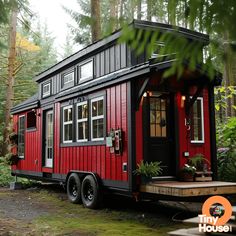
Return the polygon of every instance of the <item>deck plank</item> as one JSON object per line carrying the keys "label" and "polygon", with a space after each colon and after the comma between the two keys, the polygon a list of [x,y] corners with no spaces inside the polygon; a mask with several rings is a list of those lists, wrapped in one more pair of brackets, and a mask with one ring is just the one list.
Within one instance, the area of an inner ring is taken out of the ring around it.
{"label": "deck plank", "polygon": [[203,196],[221,194],[236,194],[236,183],[228,182],[217,181],[205,182],[190,182],[168,181],[154,181],[145,185],[141,185],[140,187],[140,191],[142,192],[158,194],[163,195],[173,196],[184,197],[199,196]]}

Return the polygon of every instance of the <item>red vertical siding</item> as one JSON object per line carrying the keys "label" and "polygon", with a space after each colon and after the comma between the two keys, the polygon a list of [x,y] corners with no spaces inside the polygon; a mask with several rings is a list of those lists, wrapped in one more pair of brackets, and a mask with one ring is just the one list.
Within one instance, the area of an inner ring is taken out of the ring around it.
{"label": "red vertical siding", "polygon": [[[123,133],[123,150],[122,155],[115,154],[111,154],[109,148],[107,148],[105,144],[100,145],[65,147],[60,147],[60,138],[61,132],[60,127],[60,109],[61,111],[60,103],[55,103],[54,108],[54,154],[53,173],[60,174],[66,174],[71,170],[92,171],[97,173],[102,179],[124,181],[128,180],[127,172],[123,172],[122,167],[123,163],[128,163],[128,152],[127,143],[128,139],[127,120],[127,83],[122,84],[106,89],[106,132],[108,132],[112,129],[122,129]],[[38,108],[37,113],[37,129],[34,131],[26,131],[25,138],[25,147],[26,145],[25,159],[20,161],[17,166],[17,169],[41,172],[42,168],[42,121],[43,117],[42,110]],[[14,117],[14,128],[17,132],[17,125],[18,115]]]}
{"label": "red vertical siding", "polygon": [[123,132],[124,136],[124,149],[122,155],[112,154],[110,153],[110,149],[103,145],[80,146],[70,147],[59,147],[59,134],[60,130],[59,125],[59,118],[60,108],[58,103],[55,106],[55,127],[55,173],[59,173],[66,174],[71,170],[92,171],[97,173],[102,179],[112,180],[127,181],[127,173],[122,171],[122,164],[128,162],[127,141],[128,133],[127,126],[127,86],[124,82],[124,84],[115,86],[106,90],[106,129],[108,133],[112,129],[116,129],[121,128]]}
{"label": "red vertical siding", "polygon": [[[191,143],[190,138],[187,138],[187,130],[185,124],[185,112],[184,108],[179,108],[179,113],[178,111],[179,117],[178,116],[179,124],[179,149],[180,163],[180,167],[184,165],[187,161],[185,157],[183,157],[183,153],[184,151],[188,151],[190,155],[190,157],[195,155],[196,154],[200,153],[204,155],[209,161],[210,163],[210,129],[209,131],[210,124],[209,109],[208,90],[204,88],[203,93],[203,105],[204,125],[204,143],[200,144],[196,143]],[[195,89],[193,88],[191,92],[194,93]],[[177,96],[176,99],[177,101]]]}
{"label": "red vertical siding", "polygon": [[[41,147],[41,109],[37,109],[36,112],[36,129],[30,130],[25,129],[25,152],[24,159],[20,159],[20,160],[17,164],[17,166],[14,166],[14,169],[26,170],[27,171],[41,172],[41,152],[42,154]],[[25,115],[26,119],[25,120],[25,126],[27,122],[27,112],[26,112],[15,115],[14,114],[13,120],[14,124],[13,126],[16,133],[18,130],[18,117],[24,115]],[[17,148],[15,147],[13,152],[17,152]]]}

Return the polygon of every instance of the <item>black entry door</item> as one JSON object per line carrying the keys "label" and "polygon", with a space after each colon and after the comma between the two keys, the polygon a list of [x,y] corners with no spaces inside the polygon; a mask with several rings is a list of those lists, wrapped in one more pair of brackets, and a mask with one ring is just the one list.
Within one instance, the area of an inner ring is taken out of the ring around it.
{"label": "black entry door", "polygon": [[170,94],[156,93],[152,91],[151,95],[146,98],[146,102],[144,102],[144,119],[146,124],[144,126],[144,142],[145,160],[149,162],[154,161],[161,161],[163,170],[162,176],[171,176],[175,174],[175,169],[174,146],[173,140],[174,126],[174,114],[172,111],[173,106],[172,102],[172,98]]}

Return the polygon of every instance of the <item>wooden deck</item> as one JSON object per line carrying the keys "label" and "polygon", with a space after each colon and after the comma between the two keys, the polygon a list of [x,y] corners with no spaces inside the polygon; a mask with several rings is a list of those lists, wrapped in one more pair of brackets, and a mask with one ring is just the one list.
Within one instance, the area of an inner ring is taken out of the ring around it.
{"label": "wooden deck", "polygon": [[159,195],[173,196],[180,197],[191,197],[200,196],[217,195],[232,194],[236,194],[236,183],[226,182],[215,181],[207,182],[190,182],[168,181],[153,181],[141,186],[140,187],[140,192],[147,193],[151,193]]}

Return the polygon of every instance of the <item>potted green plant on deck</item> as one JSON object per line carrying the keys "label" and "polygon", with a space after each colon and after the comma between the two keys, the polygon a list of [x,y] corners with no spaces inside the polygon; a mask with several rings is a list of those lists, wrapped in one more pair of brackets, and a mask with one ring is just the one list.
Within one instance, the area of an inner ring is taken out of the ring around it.
{"label": "potted green plant on deck", "polygon": [[196,171],[196,167],[191,165],[185,164],[182,168],[179,173],[179,179],[182,181],[189,182],[194,181],[194,176]]}
{"label": "potted green plant on deck", "polygon": [[142,183],[146,183],[150,181],[151,181],[152,177],[154,177],[160,175],[162,172],[161,162],[160,161],[152,162],[147,162],[141,161],[141,163],[139,164],[137,164],[137,168],[134,172],[135,175],[137,175],[141,176],[141,181]]}
{"label": "potted green plant on deck", "polygon": [[197,171],[204,171],[206,169],[207,171],[207,165],[210,165],[209,161],[205,158],[203,154],[197,154],[192,157],[190,159],[189,157],[188,164],[195,167]]}

